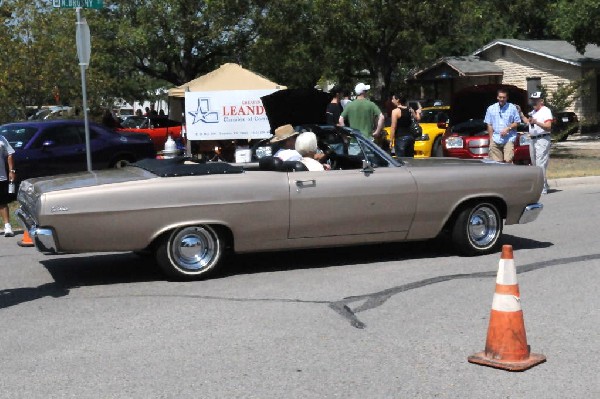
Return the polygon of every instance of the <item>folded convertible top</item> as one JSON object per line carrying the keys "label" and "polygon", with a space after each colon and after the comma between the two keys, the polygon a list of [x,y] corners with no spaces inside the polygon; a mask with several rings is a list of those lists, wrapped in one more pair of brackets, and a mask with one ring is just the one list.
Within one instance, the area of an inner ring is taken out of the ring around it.
{"label": "folded convertible top", "polygon": [[198,175],[205,175],[243,173],[243,168],[222,162],[198,163],[186,157],[178,157],[169,159],[144,159],[130,165],[149,171],[161,177],[187,176]]}

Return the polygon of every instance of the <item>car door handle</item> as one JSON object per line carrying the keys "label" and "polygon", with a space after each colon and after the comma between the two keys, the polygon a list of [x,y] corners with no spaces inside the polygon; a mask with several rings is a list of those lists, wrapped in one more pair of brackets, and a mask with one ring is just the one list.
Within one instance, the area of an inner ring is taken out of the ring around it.
{"label": "car door handle", "polygon": [[313,187],[317,186],[316,185],[316,180],[312,179],[310,180],[296,180],[295,183],[298,188]]}

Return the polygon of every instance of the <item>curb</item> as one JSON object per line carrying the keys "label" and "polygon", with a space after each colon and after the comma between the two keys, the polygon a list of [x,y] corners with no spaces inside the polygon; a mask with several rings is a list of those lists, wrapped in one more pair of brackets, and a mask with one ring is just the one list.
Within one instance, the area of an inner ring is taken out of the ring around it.
{"label": "curb", "polygon": [[586,176],[584,177],[561,178],[553,179],[549,179],[548,182],[549,187],[553,188],[562,187],[591,184],[600,184],[600,176]]}

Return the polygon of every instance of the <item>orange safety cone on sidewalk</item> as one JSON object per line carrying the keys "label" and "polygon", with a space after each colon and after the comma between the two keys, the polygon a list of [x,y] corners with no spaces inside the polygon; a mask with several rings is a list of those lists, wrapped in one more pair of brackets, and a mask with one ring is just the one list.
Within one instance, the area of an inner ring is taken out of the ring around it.
{"label": "orange safety cone on sidewalk", "polygon": [[504,245],[498,271],[487,336],[485,350],[468,357],[468,362],[511,371],[523,371],[546,361],[546,356],[539,354],[530,353],[530,348],[527,342],[516,272],[513,257],[512,245]]}
{"label": "orange safety cone on sidewalk", "polygon": [[22,240],[17,243],[19,246],[24,247],[32,247],[35,245],[34,244],[27,230],[28,229],[24,229],[23,236]]}

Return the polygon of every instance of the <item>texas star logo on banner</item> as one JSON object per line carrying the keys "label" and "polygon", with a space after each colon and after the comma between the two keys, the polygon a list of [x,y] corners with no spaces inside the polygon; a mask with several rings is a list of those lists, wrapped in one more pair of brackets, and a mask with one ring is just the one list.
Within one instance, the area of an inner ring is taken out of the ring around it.
{"label": "texas star logo on banner", "polygon": [[260,97],[273,93],[275,89],[267,90],[247,90],[196,92],[185,92],[185,118],[187,135],[189,140],[218,140],[241,139],[254,139],[267,138],[271,136],[271,129]]}

